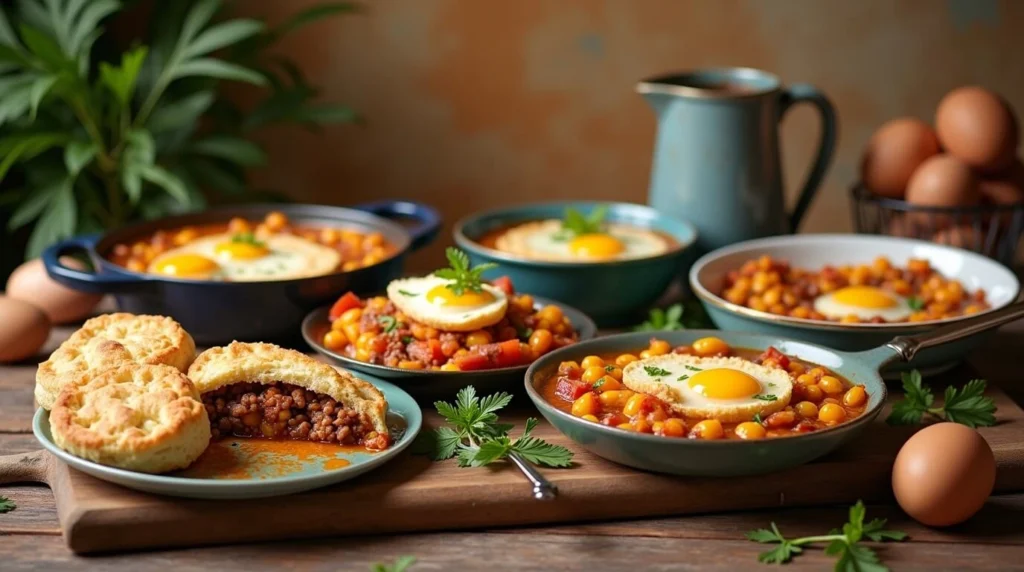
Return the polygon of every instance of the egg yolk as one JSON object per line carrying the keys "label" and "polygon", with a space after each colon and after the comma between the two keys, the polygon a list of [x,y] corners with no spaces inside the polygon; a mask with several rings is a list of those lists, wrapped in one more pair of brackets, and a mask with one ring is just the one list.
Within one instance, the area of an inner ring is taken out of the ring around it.
{"label": "egg yolk", "polygon": [[467,290],[460,295],[456,294],[445,285],[440,285],[432,288],[426,293],[425,297],[428,302],[433,304],[449,306],[482,306],[494,301],[495,299],[493,294],[486,290],[479,292],[475,292]]}
{"label": "egg yolk", "polygon": [[608,234],[596,233],[592,234],[585,234],[577,237],[569,243],[569,249],[572,254],[580,257],[604,259],[614,257],[624,252],[625,248],[624,244],[618,239]]}
{"label": "egg yolk", "polygon": [[706,397],[716,399],[734,399],[750,397],[759,393],[761,389],[760,383],[753,376],[738,370],[723,368],[705,370],[695,374],[688,381],[690,387],[698,393]]}
{"label": "egg yolk", "polygon": [[217,263],[203,256],[192,254],[180,254],[167,257],[154,263],[153,272],[164,275],[185,277],[204,276],[216,271],[219,267]]}
{"label": "egg yolk", "polygon": [[836,291],[833,295],[833,299],[838,302],[851,306],[862,308],[870,308],[875,309],[896,307],[898,303],[896,299],[890,294],[878,288],[867,286],[849,286]]}
{"label": "egg yolk", "polygon": [[215,253],[223,257],[234,260],[252,260],[264,257],[270,252],[265,246],[242,242],[225,242],[216,245],[214,248]]}

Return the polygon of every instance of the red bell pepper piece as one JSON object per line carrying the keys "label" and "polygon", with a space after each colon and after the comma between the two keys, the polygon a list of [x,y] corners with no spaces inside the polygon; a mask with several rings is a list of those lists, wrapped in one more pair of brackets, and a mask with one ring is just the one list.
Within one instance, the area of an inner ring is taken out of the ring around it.
{"label": "red bell pepper piece", "polygon": [[345,311],[362,306],[362,301],[352,292],[347,292],[336,301],[332,306],[329,312],[329,319],[333,321],[339,318]]}
{"label": "red bell pepper piece", "polygon": [[556,385],[555,394],[567,401],[572,402],[591,390],[592,388],[591,384],[565,377],[560,377]]}
{"label": "red bell pepper piece", "polygon": [[508,296],[514,295],[514,288],[510,277],[506,276],[502,276],[497,278],[491,282],[493,286],[501,290]]}

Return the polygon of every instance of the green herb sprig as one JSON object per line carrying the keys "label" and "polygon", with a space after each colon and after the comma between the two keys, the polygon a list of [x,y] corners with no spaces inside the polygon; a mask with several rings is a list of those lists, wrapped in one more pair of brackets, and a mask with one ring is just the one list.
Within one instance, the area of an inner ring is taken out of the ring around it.
{"label": "green herb sprig", "polygon": [[893,404],[891,413],[887,420],[890,425],[915,425],[921,423],[925,414],[940,420],[958,423],[972,428],[994,425],[996,407],[992,399],[983,395],[987,385],[985,380],[978,379],[972,380],[959,389],[951,386],[946,388],[942,407],[933,407],[934,396],[930,388],[922,383],[921,375],[916,369],[902,374],[902,384],[905,395],[904,399]]}
{"label": "green herb sprig", "polygon": [[416,561],[416,557],[409,555],[397,557],[393,564],[377,563],[371,566],[371,572],[406,572]]}
{"label": "green herb sprig", "polygon": [[566,241],[581,235],[599,233],[604,230],[604,223],[608,210],[608,205],[599,205],[592,210],[586,215],[575,209],[570,207],[565,210],[560,230],[554,236],[555,240]]}
{"label": "green herb sprig", "polygon": [[574,454],[565,447],[551,444],[531,435],[538,422],[534,417],[527,419],[523,434],[517,439],[511,439],[508,434],[514,425],[501,423],[496,412],[508,405],[513,396],[503,392],[479,398],[473,386],[468,386],[459,391],[454,404],[441,401],[434,402],[435,408],[451,426],[438,428],[431,432],[422,433],[425,437],[420,449],[431,454],[435,460],[444,460],[457,456],[459,467],[480,467],[508,457],[510,453],[515,452],[532,464],[553,467],[568,467],[571,463]]}
{"label": "green herb sprig", "polygon": [[766,401],[770,402],[775,401],[778,399],[776,395],[772,394],[766,394],[762,395],[755,395],[754,398],[762,401]]}
{"label": "green herb sprig", "polygon": [[911,297],[907,299],[907,303],[909,308],[914,311],[919,311],[924,309],[925,305],[924,301],[922,299],[915,297]]}
{"label": "green herb sprig", "polygon": [[870,548],[861,543],[865,539],[876,542],[904,540],[908,535],[901,531],[885,529],[886,519],[876,519],[864,524],[866,510],[862,502],[858,501],[849,511],[849,519],[840,530],[834,529],[827,535],[814,536],[792,539],[786,539],[779,530],[775,523],[771,522],[770,529],[758,529],[747,533],[746,538],[754,542],[778,545],[774,548],[758,555],[758,561],[768,564],[782,564],[788,562],[795,556],[803,552],[803,547],[813,544],[828,543],[824,549],[826,554],[838,557],[834,568],[837,572],[852,571],[877,572],[887,572],[888,568],[881,563],[876,553]]}
{"label": "green herb sprig", "polygon": [[655,366],[644,366],[644,370],[649,376],[654,377],[661,377],[671,375],[671,371]]}
{"label": "green herb sprig", "polygon": [[232,235],[231,240],[232,243],[247,244],[254,246],[261,247],[265,246],[266,243],[256,238],[255,234],[251,232],[242,232]]}
{"label": "green herb sprig", "polygon": [[383,327],[383,333],[388,334],[394,331],[399,327],[399,323],[395,317],[390,315],[382,315],[378,317],[378,321]]}
{"label": "green herb sprig", "polygon": [[715,328],[698,302],[691,300],[684,303],[673,304],[665,309],[655,308],[649,310],[649,319],[634,327],[633,331],[671,331],[689,329],[710,329]]}
{"label": "green herb sprig", "polygon": [[433,274],[450,282],[446,287],[459,297],[468,291],[478,293],[482,291],[483,280],[482,273],[498,266],[494,263],[485,263],[471,268],[469,258],[465,252],[453,247],[448,247],[445,253],[450,267],[437,270]]}
{"label": "green herb sprig", "polygon": [[13,511],[16,507],[16,505],[13,501],[6,497],[0,495],[0,514],[9,512]]}

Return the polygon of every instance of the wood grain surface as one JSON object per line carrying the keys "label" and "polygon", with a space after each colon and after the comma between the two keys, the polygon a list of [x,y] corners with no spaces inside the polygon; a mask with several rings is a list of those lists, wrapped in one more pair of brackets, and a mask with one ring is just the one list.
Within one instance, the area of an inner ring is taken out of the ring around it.
{"label": "wood grain surface", "polygon": [[[398,535],[386,534],[343,539],[303,540],[120,555],[78,557],[69,551],[61,534],[55,500],[47,488],[36,485],[0,485],[0,493],[18,503],[17,510],[0,516],[0,570],[102,569],[106,570],[237,569],[367,570],[370,563],[390,560],[407,553],[419,557],[415,570],[656,569],[668,570],[707,569],[735,570],[756,567],[756,555],[762,547],[742,540],[743,532],[775,520],[787,535],[818,534],[844,522],[847,506],[834,504],[811,508],[780,508],[709,515],[525,528],[471,527],[472,531]],[[979,514],[966,524],[946,530],[932,530],[913,523],[887,499],[887,491],[880,502],[869,503],[868,515],[893,518],[893,526],[910,532],[912,542],[884,545],[879,552],[885,562],[895,570],[987,569],[1009,570],[1022,568],[1021,549],[1024,539],[1024,494],[994,495]],[[11,412],[25,422],[0,429],[0,455],[24,453],[38,449],[30,433],[32,364],[0,368],[0,395],[0,411]],[[973,368],[963,368],[950,375],[959,379],[976,373],[1002,386],[1019,404],[1023,395],[1012,352],[1024,342],[1024,327],[1006,328],[972,360]],[[786,569],[828,569],[831,560],[818,551],[809,551]],[[816,479],[813,465],[789,479],[808,488],[841,488],[843,484]],[[988,430],[997,450],[1001,447],[1002,426]],[[281,530],[267,512],[262,521],[272,530]],[[509,475],[509,486],[525,487],[516,475]],[[335,507],[339,514],[354,514],[354,507]],[[874,438],[860,440],[870,444]]]}

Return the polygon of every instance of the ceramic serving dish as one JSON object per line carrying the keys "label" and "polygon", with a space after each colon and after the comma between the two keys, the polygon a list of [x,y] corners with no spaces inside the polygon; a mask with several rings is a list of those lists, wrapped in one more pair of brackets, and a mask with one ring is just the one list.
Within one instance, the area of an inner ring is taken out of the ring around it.
{"label": "ceramic serving dish", "polygon": [[[190,475],[195,466],[183,472],[160,475],[147,474],[106,466],[76,457],[62,450],[54,443],[50,429],[48,412],[40,407],[33,419],[33,433],[43,447],[70,466],[94,477],[129,488],[155,494],[200,499],[247,499],[286,495],[309,490],[349,480],[374,469],[395,458],[413,442],[421,428],[422,416],[419,406],[407,393],[387,382],[362,376],[381,390],[388,402],[388,425],[398,434],[390,448],[377,453],[345,447],[325,447],[338,450],[330,455],[292,453],[287,446],[278,451],[258,447],[248,448],[245,442],[262,441],[255,439],[226,440],[210,445],[220,449],[203,455],[218,454],[208,466],[212,470]],[[195,465],[205,462],[201,457]],[[228,440],[237,446],[228,445]]]}
{"label": "ceramic serving dish", "polygon": [[[1017,299],[1020,289],[1018,278],[1007,268],[987,257],[961,249],[917,240],[883,236],[822,234],[785,236],[748,241],[716,250],[700,258],[690,270],[689,280],[692,291],[701,302],[715,325],[724,330],[757,333],[811,342],[845,351],[860,351],[881,345],[896,336],[923,334],[941,325],[963,322],[967,317],[913,323],[849,324],[801,319],[775,315],[731,303],[718,295],[727,273],[739,268],[745,261],[765,255],[785,260],[795,267],[814,269],[829,265],[868,263],[880,256],[888,257],[895,265],[902,265],[910,258],[927,259],[931,265],[945,276],[959,280],[969,290],[984,289],[992,312],[1008,305]],[[941,348],[923,351],[908,364],[894,364],[887,369],[890,375],[902,369],[916,368],[926,372],[934,372],[951,367],[985,340],[984,334],[964,338]]]}
{"label": "ceramic serving dish", "polygon": [[[390,367],[362,362],[326,348],[322,343],[324,335],[330,328],[329,307],[322,307],[311,312],[302,323],[302,336],[315,351],[328,358],[333,364],[386,380],[400,387],[418,399],[429,401],[436,398],[452,399],[458,391],[468,385],[474,385],[478,392],[485,394],[496,391],[517,389],[527,366],[475,371],[453,371],[413,370]],[[580,341],[590,340],[597,335],[597,327],[589,317],[579,310],[561,303],[534,296],[536,309],[551,304],[558,306],[569,319],[578,333]]]}
{"label": "ceramic serving dish", "polygon": [[557,350],[542,357],[528,369],[525,379],[526,391],[543,416],[562,433],[591,452],[614,462],[644,470],[678,475],[723,477],[769,473],[804,464],[826,454],[854,438],[879,415],[885,402],[886,386],[879,373],[879,368],[894,361],[911,359],[919,351],[942,349],[978,333],[1024,317],[1024,303],[1017,304],[915,337],[895,337],[887,344],[862,352],[845,352],[778,336],[716,331],[684,331],[658,332],[657,336],[675,346],[692,343],[696,339],[711,335],[721,338],[733,347],[760,350],[774,347],[784,354],[827,367],[854,383],[865,386],[868,396],[867,410],[857,418],[830,428],[800,435],[747,441],[671,438],[623,430],[582,419],[560,410],[545,401],[538,388],[557,368],[562,361],[579,360],[586,355],[631,352],[648,344],[651,332],[631,333],[600,338]]}
{"label": "ceramic serving dish", "polygon": [[[454,228],[454,240],[470,257],[473,264],[492,262],[500,264],[499,268],[484,275],[489,279],[508,274],[518,290],[569,303],[580,309],[602,326],[612,326],[633,323],[663,294],[672,282],[683,274],[688,263],[694,259],[692,247],[697,237],[696,229],[688,223],[665,215],[650,207],[627,203],[569,202],[553,202],[517,206],[478,213],[458,221]],[[478,241],[489,232],[519,223],[538,220],[563,218],[566,208],[572,207],[586,214],[599,205],[608,205],[607,221],[624,223],[665,233],[674,239],[678,246],[663,254],[639,259],[599,262],[558,262],[530,260],[483,246]]]}
{"label": "ceramic serving dish", "polygon": [[[58,282],[77,290],[114,295],[120,310],[137,314],[153,314],[173,317],[202,345],[220,345],[234,340],[290,342],[295,339],[302,319],[310,310],[335,298],[344,291],[369,292],[382,290],[391,280],[401,276],[406,255],[432,241],[440,226],[440,218],[432,208],[416,202],[386,201],[347,208],[331,206],[278,204],[236,206],[159,219],[130,226],[101,235],[80,236],[58,242],[45,251],[43,259],[48,274]],[[293,222],[332,228],[348,228],[364,232],[379,232],[398,249],[395,255],[376,264],[350,271],[305,278],[259,282],[224,282],[184,279],[134,272],[113,263],[107,256],[116,244],[133,242],[134,238],[147,236],[158,230],[222,222],[238,216],[254,221],[273,211],[283,212]],[[88,272],[73,269],[59,263],[60,255],[85,251],[95,270]],[[407,228],[395,220],[411,219],[413,225]]]}

